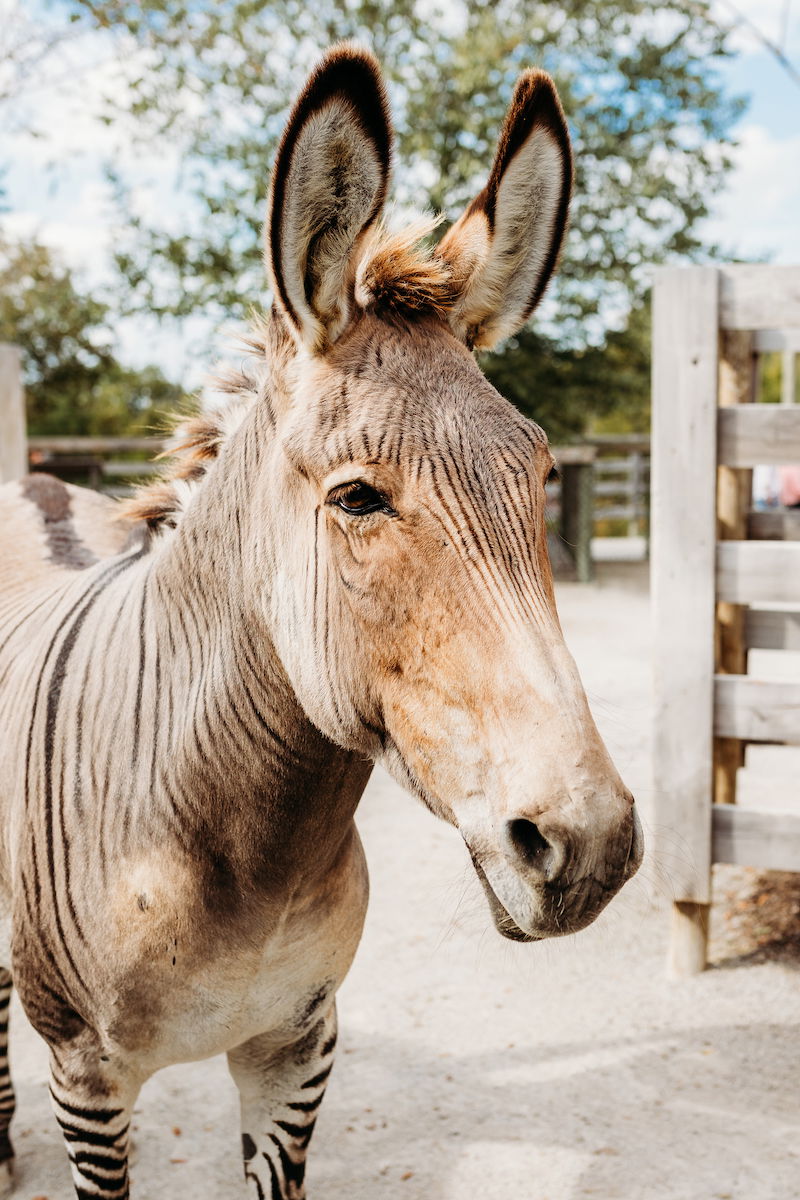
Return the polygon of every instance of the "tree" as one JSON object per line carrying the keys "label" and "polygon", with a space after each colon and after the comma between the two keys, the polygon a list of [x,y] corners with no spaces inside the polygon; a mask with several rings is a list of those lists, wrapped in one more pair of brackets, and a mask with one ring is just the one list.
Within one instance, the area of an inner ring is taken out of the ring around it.
{"label": "tree", "polygon": [[0,44],[0,105],[18,101],[26,92],[34,78],[41,86],[43,70],[50,69],[63,45],[77,36],[77,14],[66,24],[51,19],[40,7],[34,13],[24,0],[0,0],[0,23],[3,35]]}
{"label": "tree", "polygon": [[591,420],[599,432],[646,432],[650,427],[650,318],[649,303],[634,307],[624,330],[609,332],[602,346],[563,347],[527,327],[508,343],[502,352],[482,355],[481,366],[492,383],[523,412],[546,428],[551,444],[561,444],[574,440],[582,434]]}
{"label": "tree", "polygon": [[556,342],[578,345],[603,338],[607,307],[641,297],[647,286],[646,266],[665,257],[701,255],[698,227],[729,167],[730,128],[742,106],[724,95],[713,66],[726,52],[726,33],[715,23],[705,0],[632,0],[469,0],[443,14],[409,0],[232,0],[61,0],[69,12],[141,49],[119,65],[128,87],[109,107],[108,118],[126,116],[149,142],[160,139],[180,149],[183,181],[195,200],[170,221],[145,220],[118,175],[119,195],[128,199],[128,238],[117,260],[137,302],[151,310],[183,314],[199,309],[241,315],[263,288],[260,239],[268,171],[290,98],[321,48],[340,37],[354,37],[373,46],[388,75],[398,132],[401,200],[426,194],[452,219],[474,193],[485,174],[514,78],[525,65],[540,65],[554,73],[568,114],[576,147],[576,188],[572,226],[556,291],[559,327],[549,330]]}
{"label": "tree", "polygon": [[69,270],[58,263],[48,248],[35,241],[12,242],[0,236],[0,340],[16,343],[22,349],[29,433],[34,434],[117,435],[146,432],[161,421],[160,414],[183,401],[183,389],[167,380],[155,366],[136,371],[121,366],[114,355],[108,305],[78,291]]}

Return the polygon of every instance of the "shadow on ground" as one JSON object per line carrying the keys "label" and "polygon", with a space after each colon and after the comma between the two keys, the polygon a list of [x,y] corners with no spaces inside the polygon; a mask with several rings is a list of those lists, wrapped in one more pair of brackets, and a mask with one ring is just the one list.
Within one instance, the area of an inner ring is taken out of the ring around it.
{"label": "shadow on ground", "polygon": [[[389,1037],[371,1041],[345,1030],[343,1052],[313,1147],[309,1177],[311,1196],[379,1200],[476,1200],[480,1197],[513,1195],[521,1200],[574,1200],[591,1196],[609,1200],[745,1200],[752,1197],[786,1200],[796,1195],[800,1159],[797,1155],[796,1063],[786,1055],[796,1031],[788,1025],[758,1023],[732,1027],[704,1026],[672,1035],[566,1043],[535,1051],[510,1046],[504,1054],[420,1055],[420,1044]],[[239,1180],[235,1095],[221,1075],[214,1111],[204,1122],[193,1080],[202,1064],[170,1073],[175,1127],[155,1123],[145,1101],[135,1124],[137,1147],[134,1181],[140,1200],[244,1196]],[[48,1200],[68,1200],[66,1166],[56,1133],[40,1127],[17,1139],[22,1158],[20,1195],[31,1196],[38,1180],[60,1177],[65,1185],[47,1193]],[[730,1148],[725,1162],[707,1153],[708,1144],[723,1136]],[[222,1065],[218,1060],[204,1068],[215,1075]],[[30,1098],[25,1087],[20,1098],[23,1112]],[[213,1171],[215,1187],[200,1187]],[[191,1114],[191,1131],[178,1123]]]}

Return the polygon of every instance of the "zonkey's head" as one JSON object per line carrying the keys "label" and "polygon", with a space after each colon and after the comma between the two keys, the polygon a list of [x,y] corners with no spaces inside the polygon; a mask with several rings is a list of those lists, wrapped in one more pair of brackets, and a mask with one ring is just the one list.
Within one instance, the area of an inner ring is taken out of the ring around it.
{"label": "zonkey's head", "polygon": [[257,510],[272,513],[263,609],[285,671],[307,715],[331,740],[383,762],[397,779],[461,832],[488,897],[498,930],[524,941],[576,931],[590,922],[641,863],[642,838],[633,803],[598,733],[557,615],[545,530],[545,482],[554,465],[545,434],[493,390],[471,354],[513,334],[529,318],[553,273],[565,230],[573,170],[567,127],[552,80],[540,71],[525,71],[517,84],[486,186],[433,250],[419,249],[421,227],[391,235],[379,223],[389,181],[392,135],[386,97],[376,61],[362,49],[344,45],[329,52],[307,82],[288,121],[272,176],[265,248],[276,300],[271,333],[271,404],[276,433],[256,490]]}

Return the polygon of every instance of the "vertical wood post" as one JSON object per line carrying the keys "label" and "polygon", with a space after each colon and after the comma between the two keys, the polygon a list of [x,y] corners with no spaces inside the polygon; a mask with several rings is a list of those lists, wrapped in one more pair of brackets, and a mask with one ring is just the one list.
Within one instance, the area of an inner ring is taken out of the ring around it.
{"label": "vertical wood post", "polygon": [[718,367],[719,282],[716,268],[664,268],[656,274],[653,302],[652,573],[656,700],[654,740],[655,854],[672,887],[675,901],[669,963],[674,974],[687,975],[704,966],[710,896],[716,512],[716,439]]}
{"label": "vertical wood post", "polygon": [[0,343],[0,484],[20,478],[27,473],[27,450],[25,404],[21,368],[21,353],[18,347],[5,343]]}
{"label": "vertical wood post", "polygon": [[795,348],[791,345],[785,348],[782,353],[781,398],[781,404],[795,404]]}
{"label": "vertical wood post", "polygon": [[[726,332],[720,336],[719,408],[750,402],[753,397],[753,335],[746,332]],[[747,537],[747,518],[752,498],[752,470],[720,465],[717,470],[717,519],[719,540],[741,540]],[[726,674],[746,674],[747,656],[745,633],[746,606],[720,602],[716,609],[715,652],[717,673]],[[716,803],[735,803],[737,771],[744,763],[744,742],[731,738],[714,738],[714,799]]]}
{"label": "vertical wood post", "polygon": [[590,446],[555,448],[554,452],[561,477],[559,533],[562,541],[567,547],[575,565],[576,577],[579,582],[590,582],[593,576],[593,565],[591,555],[591,541],[593,530],[593,492],[595,449]]}
{"label": "vertical wood post", "polygon": [[629,456],[630,479],[629,486],[629,492],[630,514],[628,522],[628,536],[637,536],[641,533],[640,525],[642,514],[642,496],[644,489],[644,457],[639,451],[633,451]]}

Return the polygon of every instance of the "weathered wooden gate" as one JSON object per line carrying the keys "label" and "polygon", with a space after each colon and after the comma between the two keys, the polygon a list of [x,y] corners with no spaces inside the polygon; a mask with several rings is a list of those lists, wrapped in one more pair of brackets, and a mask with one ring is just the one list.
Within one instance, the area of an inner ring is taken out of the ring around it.
{"label": "weathered wooden gate", "polygon": [[657,273],[654,291],[652,486],[652,576],[655,631],[656,724],[654,736],[655,852],[672,884],[674,898],[670,958],[674,973],[691,974],[705,966],[712,863],[719,862],[800,871],[800,778],[784,781],[793,803],[779,811],[736,805],[737,779],[747,745],[755,741],[800,746],[800,676],[770,681],[748,674],[748,651],[754,648],[800,650],[800,510],[751,512],[751,473],[757,464],[800,463],[800,405],[753,403],[753,364],[760,331],[800,330],[800,268],[757,266],[667,268]]}

